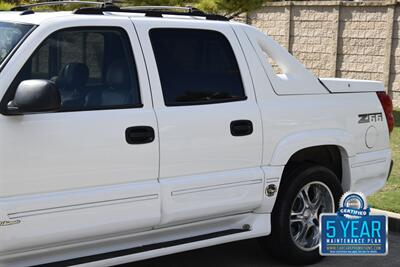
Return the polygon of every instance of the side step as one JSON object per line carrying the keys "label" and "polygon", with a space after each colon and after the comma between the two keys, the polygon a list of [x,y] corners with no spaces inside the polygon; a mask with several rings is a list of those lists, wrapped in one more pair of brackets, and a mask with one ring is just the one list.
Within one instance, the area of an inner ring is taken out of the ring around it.
{"label": "side step", "polygon": [[89,256],[72,259],[56,262],[40,265],[35,266],[48,267],[54,267],[71,266],[83,264],[93,262],[105,260],[113,258],[125,256],[140,253],[151,251],[153,250],[171,247],[210,239],[215,238],[232,235],[250,231],[250,229],[232,229],[228,230],[187,238],[171,241],[161,243],[153,244],[116,251]]}

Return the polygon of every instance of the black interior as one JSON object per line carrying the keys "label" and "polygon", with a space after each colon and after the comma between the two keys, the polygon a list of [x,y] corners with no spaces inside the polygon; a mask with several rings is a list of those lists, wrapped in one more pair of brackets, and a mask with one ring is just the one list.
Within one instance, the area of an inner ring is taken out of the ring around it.
{"label": "black interior", "polygon": [[141,106],[136,68],[131,49],[129,39],[123,30],[116,28],[94,28],[78,28],[63,30],[53,34],[43,42],[21,70],[13,84],[14,91],[21,81],[32,79],[47,79],[55,82],[60,91],[62,104],[62,111],[73,111]]}

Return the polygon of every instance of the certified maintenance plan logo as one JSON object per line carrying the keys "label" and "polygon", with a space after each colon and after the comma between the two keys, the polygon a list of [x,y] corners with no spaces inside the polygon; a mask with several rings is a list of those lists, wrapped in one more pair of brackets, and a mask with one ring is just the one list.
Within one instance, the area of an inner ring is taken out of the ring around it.
{"label": "certified maintenance plan logo", "polygon": [[368,208],[365,196],[361,193],[347,192],[341,197],[338,213],[326,214],[320,214],[320,230],[321,234],[320,247],[320,254],[325,256],[332,255],[387,255],[388,251],[388,242],[387,237],[388,221],[386,216],[382,215],[370,215],[370,209]]}

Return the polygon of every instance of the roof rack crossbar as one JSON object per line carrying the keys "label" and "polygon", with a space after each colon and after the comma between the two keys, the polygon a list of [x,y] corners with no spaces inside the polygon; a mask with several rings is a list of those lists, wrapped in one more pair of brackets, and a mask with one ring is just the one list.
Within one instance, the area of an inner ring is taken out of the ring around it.
{"label": "roof rack crossbar", "polygon": [[108,4],[105,2],[87,1],[69,0],[65,0],[63,1],[41,2],[40,2],[33,4],[22,5],[11,8],[11,11],[24,11],[29,10],[36,7],[47,6],[51,6],[64,5],[73,4],[92,5],[103,6]]}

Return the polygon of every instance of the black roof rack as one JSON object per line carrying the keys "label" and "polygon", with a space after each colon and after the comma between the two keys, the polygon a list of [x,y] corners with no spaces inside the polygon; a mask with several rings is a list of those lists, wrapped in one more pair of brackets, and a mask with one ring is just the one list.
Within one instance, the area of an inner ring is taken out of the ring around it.
{"label": "black roof rack", "polygon": [[97,15],[102,15],[106,12],[114,12],[131,13],[144,14],[149,17],[163,17],[163,15],[173,15],[202,17],[208,20],[230,21],[229,19],[220,15],[206,13],[196,8],[189,6],[185,7],[167,6],[143,6],[125,7],[121,7],[114,5],[112,0],[95,1],[64,0],[66,1],[39,2],[34,4],[21,5],[13,8],[10,11],[25,11],[20,15],[33,14],[32,8],[44,6],[52,6],[73,4],[92,5],[96,7],[82,7],[77,9],[72,13],[76,14]]}
{"label": "black roof rack", "polygon": [[157,6],[146,6],[124,7],[119,7],[112,4],[108,4],[98,7],[86,7],[80,8],[74,11],[75,14],[94,14],[101,15],[105,12],[118,12],[129,13],[144,14],[148,17],[163,17],[163,15],[169,15],[190,16],[203,17],[209,20],[229,21],[229,19],[222,15],[210,14],[204,12],[196,8],[192,7]]}
{"label": "black roof rack", "polygon": [[9,10],[14,11],[24,11],[31,10],[32,8],[44,6],[52,6],[63,5],[74,4],[91,5],[95,5],[100,6],[107,5],[107,2],[86,1],[70,0],[66,0],[64,1],[60,1],[44,2],[40,2],[33,4],[20,5],[12,8]]}
{"label": "black roof rack", "polygon": [[185,7],[169,6],[145,6],[123,7],[119,7],[110,3],[105,3],[107,4],[97,7],[86,7],[75,10],[74,14],[96,14],[100,15],[105,13],[103,12],[116,12],[131,13],[144,14],[149,17],[163,17],[163,15],[171,15],[190,16],[194,16],[203,17],[209,20],[215,20],[228,21],[229,19],[223,16],[214,14],[209,14],[202,11],[196,8],[189,6]]}

